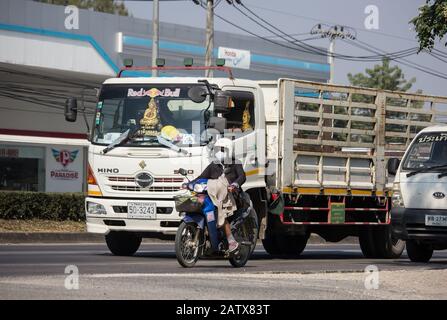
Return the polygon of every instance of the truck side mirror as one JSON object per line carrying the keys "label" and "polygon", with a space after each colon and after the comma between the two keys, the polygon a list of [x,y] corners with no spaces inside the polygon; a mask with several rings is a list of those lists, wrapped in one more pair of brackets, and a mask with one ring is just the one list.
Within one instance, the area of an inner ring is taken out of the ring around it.
{"label": "truck side mirror", "polygon": [[398,169],[400,164],[400,160],[397,158],[390,158],[388,161],[387,166],[388,174],[393,176],[397,174],[396,173]]}
{"label": "truck side mirror", "polygon": [[70,98],[66,100],[65,107],[65,113],[64,111],[65,116],[65,120],[69,122],[75,122],[77,118],[77,109],[78,111],[77,103],[77,99],[75,98]]}
{"label": "truck side mirror", "polygon": [[183,168],[179,168],[178,171],[179,174],[183,176],[187,176],[187,170],[186,170]]}
{"label": "truck side mirror", "polygon": [[225,91],[219,90],[215,92],[214,97],[214,110],[215,114],[222,113],[220,114],[225,114],[229,112],[230,112],[231,105],[232,101],[231,99],[232,97],[230,93]]}
{"label": "truck side mirror", "polygon": [[193,86],[195,87],[191,87],[188,91],[188,96],[193,102],[197,103],[201,103],[205,101],[208,94],[208,92],[206,88],[202,86]]}
{"label": "truck side mirror", "polygon": [[223,134],[226,128],[227,122],[226,118],[220,117],[210,117],[208,125],[209,129],[210,128],[216,129],[220,134]]}

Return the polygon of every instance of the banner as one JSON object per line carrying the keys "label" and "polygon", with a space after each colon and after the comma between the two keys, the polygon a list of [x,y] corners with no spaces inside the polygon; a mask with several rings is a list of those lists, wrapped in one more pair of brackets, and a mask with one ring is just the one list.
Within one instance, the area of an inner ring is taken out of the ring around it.
{"label": "banner", "polygon": [[232,67],[232,68],[249,69],[251,60],[251,55],[250,51],[222,47],[218,47],[218,58],[225,59],[226,61],[225,66]]}
{"label": "banner", "polygon": [[81,146],[77,147],[69,146],[47,146],[46,155],[46,192],[82,192],[82,189],[84,177],[83,163],[84,159],[83,150]]}

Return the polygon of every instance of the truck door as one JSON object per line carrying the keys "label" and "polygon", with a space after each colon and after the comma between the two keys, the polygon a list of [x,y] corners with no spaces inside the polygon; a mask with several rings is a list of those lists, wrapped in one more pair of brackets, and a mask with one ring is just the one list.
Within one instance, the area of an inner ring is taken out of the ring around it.
{"label": "truck door", "polygon": [[254,187],[264,186],[264,163],[265,159],[264,154],[263,139],[259,138],[259,130],[256,130],[260,127],[258,104],[255,98],[255,89],[231,87],[231,90],[225,90],[232,94],[233,105],[230,112],[226,116],[227,124],[225,136],[233,140],[236,159],[242,162],[247,179],[244,185],[245,190]]}

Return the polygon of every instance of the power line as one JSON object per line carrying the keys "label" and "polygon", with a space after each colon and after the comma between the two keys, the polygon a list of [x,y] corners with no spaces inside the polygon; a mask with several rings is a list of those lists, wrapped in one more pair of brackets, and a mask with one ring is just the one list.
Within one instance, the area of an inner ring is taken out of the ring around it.
{"label": "power line", "polygon": [[[379,49],[382,53],[375,51],[377,48],[373,51],[368,49],[368,51],[376,54],[376,56],[349,56],[345,55],[333,54],[329,53],[330,56],[335,57],[346,60],[355,61],[367,61],[371,62],[374,61],[374,57],[379,57],[381,61],[385,58],[391,60],[396,60],[402,64],[421,71],[444,79],[447,75],[444,74],[437,71],[424,66],[419,65],[408,60],[403,59],[404,57],[412,55],[418,53],[418,49],[419,48],[415,47],[391,53],[388,53]],[[264,26],[254,19],[243,13],[245,16],[270,32],[275,34],[286,40],[284,36],[291,37],[279,29],[246,7],[244,4],[240,3],[240,4],[256,17],[263,22],[277,30],[283,34],[280,35],[269,29]],[[226,22],[231,24],[236,27],[233,23],[219,16],[219,18]],[[312,46],[307,45],[307,48],[320,49]],[[234,7],[238,9],[238,11],[242,13],[237,7],[233,4]],[[263,38],[267,41],[271,41],[271,40]],[[277,42],[276,41],[275,44],[282,45]],[[314,52],[318,55],[320,53]],[[303,43],[298,40],[297,42]],[[255,33],[249,32],[251,34]]]}
{"label": "power line", "polygon": [[[406,59],[400,58],[402,59],[395,59],[395,61],[410,68],[415,69],[428,74],[447,80],[447,74],[441,73],[433,69],[417,64]],[[357,39],[357,41],[363,44],[364,45],[362,45],[351,40],[346,40],[342,40],[347,43],[362,49],[370,52],[377,53],[377,51],[382,51],[383,53],[383,50],[375,47],[365,42],[361,41]]]}
{"label": "power line", "polygon": [[[246,17],[271,33],[294,45],[294,47],[268,39],[235,24],[219,15],[215,14],[220,19],[237,28],[263,40],[290,49],[312,54],[326,56],[332,56],[340,59],[354,61],[381,61],[384,57],[383,55],[367,56],[353,56],[327,52],[329,51],[305,43],[301,40],[291,37],[286,33],[278,28],[249,9],[241,3],[241,6],[257,18],[255,19],[248,15],[233,4],[233,7]],[[390,53],[385,57],[391,60],[400,57],[416,54],[419,48],[415,47],[391,53]],[[266,25],[268,25],[277,31],[277,32],[270,29]],[[259,20],[265,23],[265,25],[259,22]],[[288,39],[287,37],[291,38],[292,40]]]}
{"label": "power line", "polygon": [[447,63],[447,60],[446,60],[442,58],[437,55],[433,54],[432,52],[428,52],[429,55],[442,62]]}
{"label": "power line", "polygon": [[[447,77],[447,74],[440,72],[439,71],[426,66],[421,65],[417,63],[411,61],[407,59],[402,58],[395,61],[402,63],[402,61],[410,65],[410,67],[416,68],[417,67],[421,69],[417,69],[424,72],[429,71],[431,71],[440,75]],[[356,40],[358,41],[366,46],[368,46],[373,49],[376,50],[383,52],[383,50],[365,42],[360,40]]]}
{"label": "power line", "polygon": [[[250,4],[250,8],[251,7],[266,11],[273,12],[281,14],[299,18],[306,20],[317,22],[321,22],[322,20],[308,16],[300,15],[284,11],[276,9],[268,8],[256,5]],[[357,28],[359,31],[371,33],[384,36],[403,40],[413,42],[418,42],[417,40],[397,35],[393,34],[385,33],[373,30],[371,30],[363,28]],[[339,24],[336,22],[332,21],[324,21],[325,23],[332,24]],[[292,36],[298,35],[300,34],[289,34]]]}

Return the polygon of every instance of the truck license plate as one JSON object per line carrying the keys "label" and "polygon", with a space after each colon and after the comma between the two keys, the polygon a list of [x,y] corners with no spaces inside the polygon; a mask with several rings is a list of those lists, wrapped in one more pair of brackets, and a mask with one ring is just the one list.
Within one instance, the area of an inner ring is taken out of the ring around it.
{"label": "truck license plate", "polygon": [[128,218],[153,219],[156,219],[156,203],[138,202],[129,202],[127,206],[128,208]]}
{"label": "truck license plate", "polygon": [[426,215],[425,218],[425,225],[428,226],[447,226],[447,216],[437,215]]}

